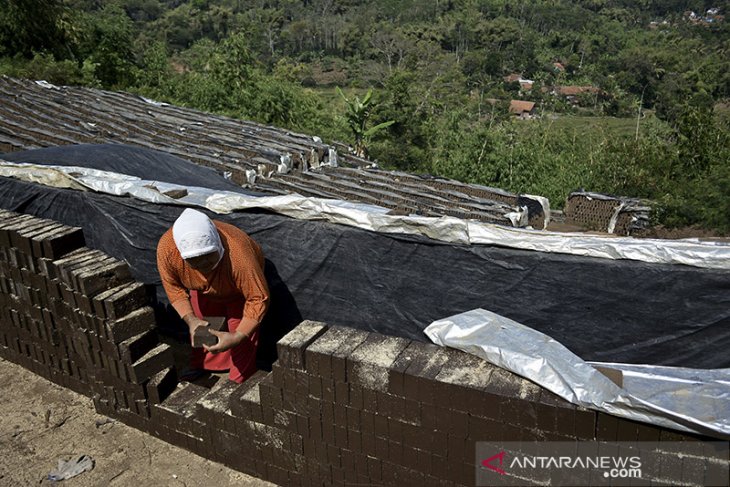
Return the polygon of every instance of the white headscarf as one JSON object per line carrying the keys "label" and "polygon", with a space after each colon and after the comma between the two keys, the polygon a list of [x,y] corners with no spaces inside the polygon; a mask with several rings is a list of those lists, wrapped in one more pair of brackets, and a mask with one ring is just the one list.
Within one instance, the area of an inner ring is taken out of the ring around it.
{"label": "white headscarf", "polygon": [[218,263],[222,258],[224,253],[224,249],[217,229],[212,221],[203,213],[193,209],[187,208],[182,213],[175,222],[172,230],[174,241],[183,259],[196,257],[217,251],[219,256]]}

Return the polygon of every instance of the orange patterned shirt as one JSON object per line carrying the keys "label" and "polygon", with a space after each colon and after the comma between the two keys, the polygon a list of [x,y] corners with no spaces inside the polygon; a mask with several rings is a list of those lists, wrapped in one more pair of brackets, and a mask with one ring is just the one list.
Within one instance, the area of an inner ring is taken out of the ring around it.
{"label": "orange patterned shirt", "polygon": [[207,277],[190,267],[181,256],[173,238],[172,229],[168,230],[160,239],[157,249],[157,263],[163,286],[170,302],[181,317],[193,312],[189,296],[189,290],[195,290],[207,298],[216,300],[245,299],[241,325],[254,327],[260,323],[266,313],[269,302],[269,291],[264,274],[264,257],[260,247],[253,239],[235,226],[220,221],[212,220],[220,235],[225,254],[213,272]]}

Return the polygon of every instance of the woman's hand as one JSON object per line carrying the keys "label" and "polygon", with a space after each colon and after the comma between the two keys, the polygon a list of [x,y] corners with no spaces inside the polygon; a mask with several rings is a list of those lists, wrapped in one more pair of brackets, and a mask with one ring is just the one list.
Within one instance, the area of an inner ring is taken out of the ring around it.
{"label": "woman's hand", "polygon": [[195,331],[195,329],[201,326],[208,326],[209,324],[208,322],[199,318],[192,313],[190,313],[183,318],[189,329],[191,344],[191,346],[193,342],[193,338]]}
{"label": "woman's hand", "polygon": [[209,347],[204,345],[204,348],[211,353],[219,353],[230,349],[238,345],[249,336],[245,334],[237,331],[232,333],[229,332],[217,331],[211,329],[210,333],[218,337],[218,344]]}

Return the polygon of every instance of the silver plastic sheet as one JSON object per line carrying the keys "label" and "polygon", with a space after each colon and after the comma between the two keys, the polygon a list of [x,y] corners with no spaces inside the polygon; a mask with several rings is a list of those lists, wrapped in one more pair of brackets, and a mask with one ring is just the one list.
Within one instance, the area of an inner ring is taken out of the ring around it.
{"label": "silver plastic sheet", "polygon": [[[128,195],[150,202],[203,207],[223,215],[238,210],[261,208],[298,219],[323,220],[382,233],[395,234],[421,235],[444,242],[459,244],[488,244],[518,249],[568,254],[611,259],[626,259],[655,263],[682,264],[707,268],[730,269],[730,245],[718,242],[705,242],[694,239],[677,240],[673,241],[590,235],[579,233],[562,233],[511,227],[449,217],[434,217],[390,215],[388,209],[373,205],[330,199],[304,197],[297,194],[266,197],[257,197],[199,187],[184,187],[188,193],[185,197],[174,199],[162,194],[174,189],[184,189],[179,185],[143,179],[122,174],[79,167],[25,164],[0,161],[0,176],[11,177],[49,186],[79,189],[83,188],[120,196]],[[518,222],[522,217],[526,215],[513,215]]]}
{"label": "silver plastic sheet", "polygon": [[[437,345],[452,347],[480,357],[491,363],[528,379],[576,405],[629,419],[681,430],[730,438],[730,369],[704,370],[658,366],[597,363],[585,362],[551,337],[495,313],[482,309],[476,309],[433,322],[423,332]],[[602,365],[622,371],[624,378],[621,388],[596,369],[593,365]]]}

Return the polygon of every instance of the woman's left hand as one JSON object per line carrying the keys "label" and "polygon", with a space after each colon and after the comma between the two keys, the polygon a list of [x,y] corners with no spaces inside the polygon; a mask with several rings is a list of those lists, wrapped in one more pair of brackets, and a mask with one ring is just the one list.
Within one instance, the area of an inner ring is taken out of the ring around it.
{"label": "woman's left hand", "polygon": [[210,330],[210,333],[218,337],[218,343],[213,346],[203,346],[206,350],[212,353],[219,353],[230,349],[240,344],[248,336],[243,333],[237,332],[233,333],[213,330]]}

